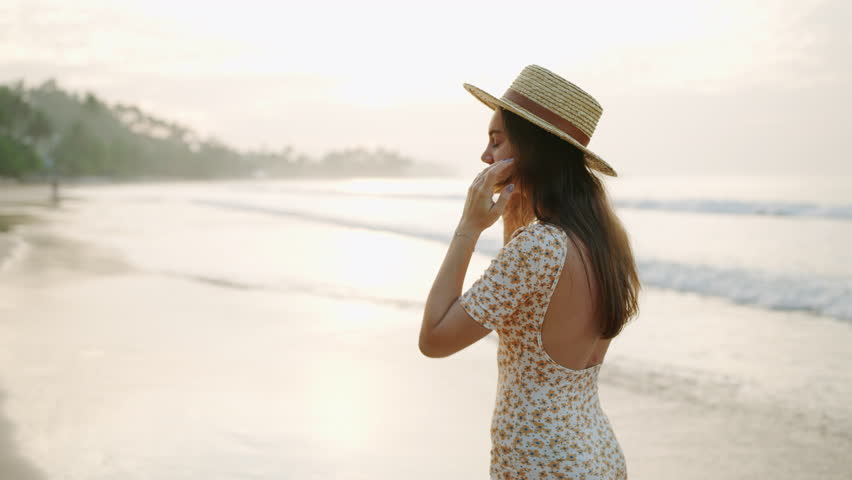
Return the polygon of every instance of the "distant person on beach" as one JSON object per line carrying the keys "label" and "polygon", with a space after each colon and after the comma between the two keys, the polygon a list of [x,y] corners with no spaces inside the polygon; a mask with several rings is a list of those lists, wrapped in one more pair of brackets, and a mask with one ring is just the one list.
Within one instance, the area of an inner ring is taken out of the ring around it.
{"label": "distant person on beach", "polygon": [[[587,148],[603,109],[591,95],[545,68],[529,64],[500,99],[466,83],[463,87],[494,111],[488,129],[488,144],[480,159],[489,165],[478,174],[468,190],[464,210],[425,305],[418,345],[422,354],[438,359],[456,353],[496,330],[500,338],[497,355],[499,374],[491,428],[492,443],[490,473],[491,479],[627,479],[626,459],[598,397],[598,374],[611,341],[638,312],[638,293],[641,288],[629,238],[611,206],[604,186],[592,170],[615,177],[614,168]],[[467,268],[479,235],[502,216],[504,245],[485,271],[467,291],[461,294]]]}

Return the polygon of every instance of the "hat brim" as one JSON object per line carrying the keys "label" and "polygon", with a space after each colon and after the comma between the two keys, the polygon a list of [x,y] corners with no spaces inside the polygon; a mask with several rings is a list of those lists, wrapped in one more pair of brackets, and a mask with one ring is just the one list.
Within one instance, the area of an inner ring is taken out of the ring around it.
{"label": "hat brim", "polygon": [[463,87],[481,102],[493,110],[499,106],[507,109],[551,133],[571,143],[583,151],[587,166],[600,172],[610,176],[616,177],[617,175],[615,171],[607,162],[569,135],[548,122],[547,122],[511,101],[501,98],[497,98],[478,88],[470,84],[464,83]]}

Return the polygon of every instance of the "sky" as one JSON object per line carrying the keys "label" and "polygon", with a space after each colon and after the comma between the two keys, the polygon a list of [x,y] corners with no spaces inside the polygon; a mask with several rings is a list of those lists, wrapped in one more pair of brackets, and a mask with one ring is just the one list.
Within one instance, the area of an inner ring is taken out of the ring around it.
{"label": "sky", "polygon": [[487,143],[487,128],[492,112],[463,89],[462,83],[471,83],[499,97],[527,64],[539,64],[585,89],[604,107],[589,146],[624,176],[651,174],[780,174],[851,174],[852,120],[852,2],[819,0],[775,1],[722,0],[718,1],[560,2],[401,2],[377,1],[341,2],[123,0],[78,0],[74,1],[0,0],[0,83],[21,79],[33,85],[54,77],[62,88],[93,92],[109,103],[130,103],[241,149],[289,147],[312,156],[348,147],[389,148],[418,160],[443,163],[466,177],[483,168],[480,156]]}

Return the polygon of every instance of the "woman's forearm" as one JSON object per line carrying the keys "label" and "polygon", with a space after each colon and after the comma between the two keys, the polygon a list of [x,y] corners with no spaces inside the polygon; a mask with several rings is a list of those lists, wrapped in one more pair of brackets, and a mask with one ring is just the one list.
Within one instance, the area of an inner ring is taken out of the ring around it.
{"label": "woman's forearm", "polygon": [[421,340],[429,335],[432,329],[438,325],[452,304],[461,294],[466,273],[473,253],[481,231],[473,227],[460,223],[456,229],[449,245],[447,252],[432,286],[425,305],[420,334]]}

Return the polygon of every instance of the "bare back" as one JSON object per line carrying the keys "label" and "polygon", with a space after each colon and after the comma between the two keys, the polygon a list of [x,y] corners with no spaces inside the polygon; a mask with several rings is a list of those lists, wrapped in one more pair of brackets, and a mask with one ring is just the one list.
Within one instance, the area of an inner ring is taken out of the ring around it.
{"label": "bare back", "polygon": [[[612,339],[600,339],[600,319],[593,314],[597,298],[594,272],[588,252],[580,240],[568,236],[567,253],[564,266],[550,301],[542,326],[542,344],[546,353],[559,364],[574,370],[581,370],[602,363]],[[586,267],[584,271],[584,259]]]}

